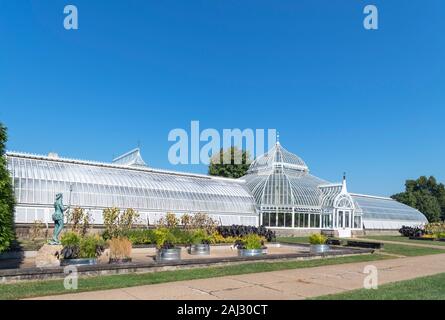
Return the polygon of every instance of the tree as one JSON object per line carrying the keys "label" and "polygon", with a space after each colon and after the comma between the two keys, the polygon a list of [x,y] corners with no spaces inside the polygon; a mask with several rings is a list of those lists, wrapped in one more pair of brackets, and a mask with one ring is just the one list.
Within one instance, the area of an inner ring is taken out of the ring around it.
{"label": "tree", "polygon": [[393,195],[392,198],[400,202],[415,208],[425,214],[429,222],[438,222],[440,219],[445,220],[445,186],[441,183],[437,183],[436,179],[431,175],[428,179],[426,176],[422,176],[415,180],[407,180],[405,184],[405,192]]}
{"label": "tree", "polygon": [[239,178],[245,175],[249,167],[251,161],[248,152],[237,148],[232,146],[225,151],[222,148],[219,153],[213,156],[210,162],[208,171],[209,175],[216,176],[232,178]]}
{"label": "tree", "polygon": [[4,125],[0,123],[0,252],[7,250],[10,247],[12,242],[15,238],[14,231],[14,213],[15,201],[11,178],[7,166],[5,155],[7,136],[7,129]]}

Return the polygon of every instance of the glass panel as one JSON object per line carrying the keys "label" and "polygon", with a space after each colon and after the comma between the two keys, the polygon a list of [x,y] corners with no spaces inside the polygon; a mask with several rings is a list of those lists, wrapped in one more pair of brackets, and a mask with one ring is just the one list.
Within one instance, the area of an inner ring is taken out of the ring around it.
{"label": "glass panel", "polygon": [[277,220],[276,217],[276,213],[271,213],[270,216],[270,225],[271,227],[275,227],[276,225]]}
{"label": "glass panel", "polygon": [[338,211],[338,226],[339,228],[343,228],[344,227],[343,220],[343,213],[345,212],[341,211]]}
{"label": "glass panel", "polygon": [[309,214],[303,214],[304,218],[303,219],[304,222],[303,223],[304,227],[307,228],[309,227]]}
{"label": "glass panel", "polygon": [[264,212],[262,216],[263,221],[262,222],[263,226],[270,226],[269,217],[269,213],[265,212]]}
{"label": "glass panel", "polygon": [[320,216],[319,214],[315,214],[313,215],[314,219],[314,223],[312,227],[316,228],[320,228]]}
{"label": "glass panel", "polygon": [[300,222],[299,224],[300,217],[299,213],[294,213],[294,226],[295,228],[299,228],[300,226]]}
{"label": "glass panel", "polygon": [[278,225],[276,226],[280,227],[284,227],[284,213],[278,213]]}
{"label": "glass panel", "polygon": [[354,219],[354,228],[360,229],[361,227],[361,216],[355,216]]}
{"label": "glass panel", "polygon": [[285,226],[288,227],[292,227],[292,213],[286,213],[285,216]]}

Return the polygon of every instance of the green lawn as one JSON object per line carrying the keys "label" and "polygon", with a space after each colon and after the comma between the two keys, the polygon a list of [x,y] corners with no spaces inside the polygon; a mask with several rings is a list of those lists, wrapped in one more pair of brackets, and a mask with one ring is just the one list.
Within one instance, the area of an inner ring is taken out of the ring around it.
{"label": "green lawn", "polygon": [[385,243],[384,246],[383,252],[385,253],[398,255],[409,256],[417,256],[437,254],[441,254],[445,253],[445,250],[433,248],[404,245],[394,244]]}
{"label": "green lawn", "polygon": [[324,300],[445,300],[445,273],[436,275],[425,277],[382,285],[377,290],[369,289],[361,289],[338,294],[318,297],[315,299]]}
{"label": "green lawn", "polygon": [[[302,268],[307,268],[328,265],[362,262],[388,259],[388,256],[376,254],[369,254],[367,255],[362,255],[311,260],[275,262],[262,262],[219,267],[199,268],[186,270],[166,271],[152,273],[103,276],[79,279],[78,288],[80,288],[75,292],[90,291],[128,287],[151,284],[155,284],[176,281],[208,278],[224,276],[254,273]],[[49,280],[47,281],[27,282],[12,284],[0,284],[0,300],[11,299],[15,299],[69,293],[74,291],[66,291],[63,286],[63,280]]]}
{"label": "green lawn", "polygon": [[303,243],[308,244],[309,242],[309,236],[305,236],[307,237],[279,237],[277,238],[277,242],[281,242],[298,243]]}
{"label": "green lawn", "polygon": [[[445,250],[435,248],[421,247],[400,244],[391,244],[385,243],[383,251],[385,253],[392,254],[404,256],[418,256],[445,253]],[[277,239],[277,241],[280,241],[294,243],[309,243],[308,237],[282,237]],[[361,241],[359,240],[366,241],[363,239],[352,239],[355,241]],[[378,240],[377,238],[372,240]]]}
{"label": "green lawn", "polygon": [[416,240],[412,240],[407,237],[404,237],[399,235],[395,235],[391,236],[392,235],[387,235],[385,236],[366,236],[360,237],[364,240],[365,239],[375,240],[390,241],[394,241],[407,243],[418,244],[432,245],[439,246],[445,246],[445,242],[439,241]]}

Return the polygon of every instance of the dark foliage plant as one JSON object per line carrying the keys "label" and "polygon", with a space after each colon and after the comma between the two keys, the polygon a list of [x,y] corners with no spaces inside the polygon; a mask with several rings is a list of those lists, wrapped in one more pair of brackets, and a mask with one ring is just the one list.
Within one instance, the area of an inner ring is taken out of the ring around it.
{"label": "dark foliage plant", "polygon": [[419,227],[401,226],[403,227],[399,229],[399,232],[402,236],[407,237],[420,237],[426,234],[425,230],[423,228]]}
{"label": "dark foliage plant", "polygon": [[67,232],[62,236],[61,241],[63,248],[60,253],[61,257],[64,259],[94,258],[98,257],[102,254],[105,249],[105,243],[103,239],[98,236],[93,235],[89,235],[82,237],[74,232]]}
{"label": "dark foliage plant", "polygon": [[68,246],[64,246],[60,253],[62,259],[79,259],[80,249],[79,245],[66,245]]}
{"label": "dark foliage plant", "polygon": [[251,226],[235,225],[230,226],[221,226],[217,227],[217,231],[225,238],[230,237],[245,237],[250,234],[255,234],[261,237],[265,237],[268,242],[272,242],[276,239],[276,235],[274,231],[268,229],[263,226],[257,227]]}

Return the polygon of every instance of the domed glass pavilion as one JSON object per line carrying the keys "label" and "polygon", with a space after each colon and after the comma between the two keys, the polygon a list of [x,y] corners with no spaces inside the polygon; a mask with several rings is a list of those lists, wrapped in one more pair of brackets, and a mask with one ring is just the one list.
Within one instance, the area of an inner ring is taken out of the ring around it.
{"label": "domed glass pavilion", "polygon": [[246,175],[241,178],[254,198],[260,215],[260,220],[263,225],[274,228],[335,229],[340,233],[349,234],[352,230],[371,229],[397,229],[404,225],[418,225],[427,222],[425,216],[417,210],[387,198],[348,193],[345,176],[342,183],[330,183],[311,174],[307,165],[301,158],[284,149],[278,141],[275,146],[265,154],[253,161]]}

